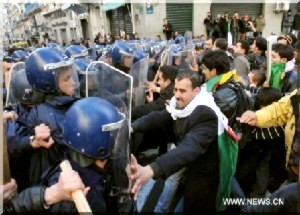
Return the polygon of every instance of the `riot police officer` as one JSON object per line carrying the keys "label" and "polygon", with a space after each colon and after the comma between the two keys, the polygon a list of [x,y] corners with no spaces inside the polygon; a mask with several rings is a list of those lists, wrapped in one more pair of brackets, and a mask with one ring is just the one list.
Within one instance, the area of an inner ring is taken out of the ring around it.
{"label": "riot police officer", "polygon": [[131,212],[133,205],[129,194],[131,185],[129,160],[128,141],[129,136],[128,127],[128,122],[125,114],[118,111],[114,105],[106,100],[95,97],[88,97],[80,100],[73,104],[66,113],[64,125],[64,137],[67,148],[66,158],[69,159],[73,168],[76,172],[70,171],[66,173],[60,172],[57,168],[53,168],[46,173],[43,182],[43,186],[38,186],[30,188],[19,194],[19,196],[9,201],[4,207],[4,211],[8,213],[25,212],[35,212],[47,209],[44,213],[48,212],[55,213],[66,213],[77,212],[73,202],[63,200],[71,200],[71,192],[80,189],[87,193],[86,197],[92,212],[104,214],[118,214]]}
{"label": "riot police officer", "polygon": [[111,48],[112,66],[128,74],[133,63],[134,54],[133,50],[126,42],[122,41],[116,41]]}
{"label": "riot police officer", "polygon": [[29,186],[29,174],[28,172],[30,157],[28,153],[21,153],[20,137],[26,133],[26,129],[27,119],[32,106],[39,103],[43,101],[43,94],[36,91],[30,86],[26,77],[25,69],[24,68],[26,63],[20,62],[13,65],[11,72],[10,83],[8,99],[8,103],[13,112],[16,114],[17,118],[16,120],[12,119],[7,120],[5,127],[7,141],[10,161],[10,167],[11,175],[16,181],[18,185],[19,192]]}
{"label": "riot police officer", "polygon": [[63,141],[62,128],[62,124],[64,119],[64,115],[67,109],[77,100],[77,96],[75,94],[76,90],[79,86],[78,80],[78,76],[75,70],[73,60],[65,60],[61,53],[58,50],[46,47],[38,49],[31,54],[27,60],[25,70],[28,81],[32,88],[40,92],[45,94],[44,102],[37,105],[32,108],[27,118],[26,127],[27,132],[21,138],[20,147],[18,150],[25,153],[32,152],[29,170],[30,179],[30,184],[34,185],[39,183],[41,179],[41,174],[50,166],[56,163],[62,157],[65,150],[65,145]]}

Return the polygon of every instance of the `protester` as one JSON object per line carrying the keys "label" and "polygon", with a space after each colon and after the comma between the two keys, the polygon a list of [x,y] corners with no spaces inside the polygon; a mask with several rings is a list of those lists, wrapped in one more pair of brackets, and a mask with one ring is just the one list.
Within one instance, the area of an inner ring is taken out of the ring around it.
{"label": "protester", "polygon": [[250,71],[250,64],[247,55],[250,49],[250,46],[248,41],[246,40],[242,40],[238,42],[234,48],[234,55],[233,66],[236,70],[237,74],[239,77],[239,81],[242,82],[245,87],[249,85],[249,82],[248,75]]}
{"label": "protester", "polygon": [[172,38],[173,28],[171,24],[167,18],[163,19],[163,32],[166,36],[166,39],[169,40]]}
{"label": "protester", "polygon": [[[143,132],[155,128],[162,128],[166,126],[174,126],[175,142],[178,144],[176,148],[161,156],[154,162],[144,167],[140,166],[134,161],[132,167],[133,174],[132,179],[136,181],[131,191],[137,195],[141,187],[151,178],[156,179],[160,177],[166,178],[186,166],[184,173],[185,181],[183,195],[183,212],[205,212],[206,214],[215,213],[216,210],[220,210],[219,199],[222,192],[218,193],[219,182],[219,162],[223,157],[218,155],[218,135],[217,131],[218,125],[218,119],[222,114],[215,104],[212,97],[206,91],[206,89],[200,90],[200,77],[194,72],[186,70],[178,74],[175,81],[174,92],[174,96],[166,110],[159,112],[155,112],[139,119],[132,124],[132,130],[135,132]],[[227,161],[226,163],[234,169],[234,161]],[[230,178],[222,178],[226,181]]]}

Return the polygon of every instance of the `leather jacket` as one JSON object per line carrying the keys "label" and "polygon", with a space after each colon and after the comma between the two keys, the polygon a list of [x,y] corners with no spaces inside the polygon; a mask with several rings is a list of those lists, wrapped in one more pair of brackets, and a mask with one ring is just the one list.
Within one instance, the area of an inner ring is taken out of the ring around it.
{"label": "leather jacket", "polygon": [[228,118],[229,122],[229,126],[230,126],[233,128],[236,121],[235,118],[236,111],[238,103],[238,96],[237,96],[235,91],[228,86],[232,80],[232,77],[229,81],[223,84],[218,86],[213,94],[214,99],[217,105],[225,116]]}
{"label": "leather jacket", "polygon": [[44,198],[45,186],[34,186],[36,187],[32,187],[28,188],[20,193],[12,199],[7,202],[4,203],[3,208],[3,215],[10,214],[14,214],[22,212],[39,212],[44,210],[45,209],[44,204]]}

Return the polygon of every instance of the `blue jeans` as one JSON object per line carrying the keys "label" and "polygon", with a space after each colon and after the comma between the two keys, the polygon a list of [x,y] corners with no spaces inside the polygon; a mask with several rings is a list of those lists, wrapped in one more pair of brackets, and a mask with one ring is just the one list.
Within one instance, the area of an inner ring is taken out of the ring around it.
{"label": "blue jeans", "polygon": [[141,212],[142,209],[145,203],[146,202],[149,195],[156,181],[152,179],[151,179],[146,183],[145,183],[143,187],[142,186],[138,194],[137,199],[137,211],[140,212]]}
{"label": "blue jeans", "polygon": [[171,204],[176,192],[181,179],[185,170],[185,168],[182,168],[182,169],[170,176],[169,176],[165,182],[165,184],[162,192],[154,211],[157,213],[161,214],[165,214],[168,213]]}
{"label": "blue jeans", "polygon": [[235,177],[234,175],[232,178],[231,189],[232,187],[232,194],[234,198],[245,198],[245,195],[238,182],[236,178]]}
{"label": "blue jeans", "polygon": [[174,214],[183,214],[184,210],[184,197],[181,197],[181,198],[177,204],[174,210]]}
{"label": "blue jeans", "polygon": [[238,38],[238,29],[233,29],[232,32],[232,43],[234,46],[237,42]]}

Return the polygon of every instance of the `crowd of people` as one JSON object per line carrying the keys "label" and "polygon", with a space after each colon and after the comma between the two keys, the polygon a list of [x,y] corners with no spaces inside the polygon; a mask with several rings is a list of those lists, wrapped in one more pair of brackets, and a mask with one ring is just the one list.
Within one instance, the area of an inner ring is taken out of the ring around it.
{"label": "crowd of people", "polygon": [[[11,178],[2,185],[4,214],[36,212],[49,213],[69,213],[77,211],[73,193],[79,191],[85,196],[90,208],[80,212],[87,212],[111,214],[158,213],[165,214],[170,213],[231,214],[264,212],[275,213],[300,213],[299,183],[300,137],[299,111],[300,95],[300,45],[299,34],[290,33],[294,26],[284,25],[283,32],[276,36],[271,49],[267,50],[267,39],[261,35],[266,22],[261,14],[253,21],[245,14],[241,20],[238,13],[234,13],[232,19],[227,12],[213,20],[209,12],[204,20],[207,36],[193,37],[189,31],[182,36],[167,19],[163,19],[162,30],[168,40],[162,40],[159,34],[155,39],[141,38],[136,32],[133,36],[122,31],[118,37],[99,33],[92,42],[102,47],[100,56],[96,54],[96,46],[88,39],[63,47],[53,41],[48,40],[44,47],[37,47],[28,53],[22,49],[11,49],[3,59],[3,120]],[[231,198],[284,198],[284,205],[225,205],[224,200]],[[60,163],[64,160],[70,161],[73,170],[60,170]],[[154,148],[157,152],[148,154]]]}
{"label": "crowd of people", "polygon": [[[206,36],[212,38],[221,38],[219,37],[227,38],[229,42],[231,44],[236,44],[237,41],[244,39],[253,39],[254,37],[261,36],[266,24],[263,14],[260,14],[255,17],[249,17],[248,13],[241,16],[238,12],[234,12],[231,18],[227,11],[222,14],[218,14],[214,19],[209,11],[206,17],[203,22],[205,26],[206,32]],[[292,15],[291,8],[283,16],[281,29],[284,34],[294,33],[299,40],[298,33],[300,29],[299,22],[299,14]],[[230,38],[228,39],[228,35]]]}

